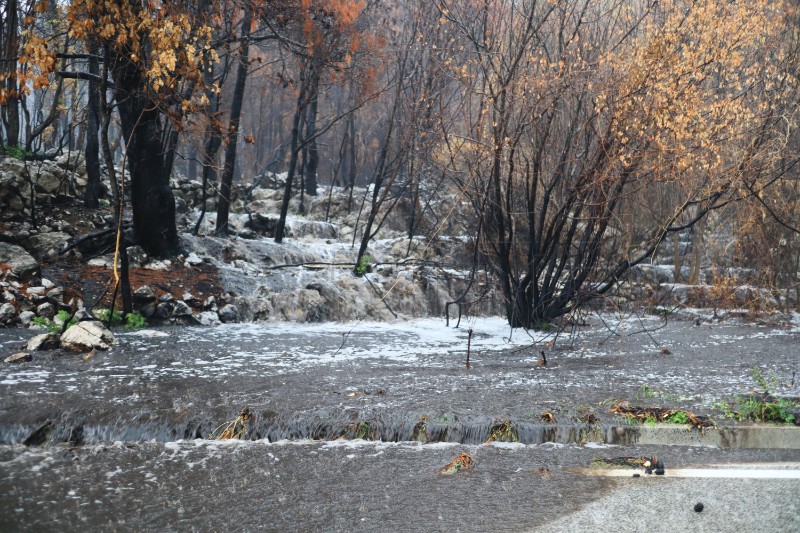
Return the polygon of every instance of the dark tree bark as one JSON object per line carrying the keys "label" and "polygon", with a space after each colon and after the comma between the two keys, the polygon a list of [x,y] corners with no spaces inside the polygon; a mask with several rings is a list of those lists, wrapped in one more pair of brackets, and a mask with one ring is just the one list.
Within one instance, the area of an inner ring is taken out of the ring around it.
{"label": "dark tree bark", "polygon": [[225,152],[225,162],[221,178],[217,209],[216,234],[220,236],[228,235],[228,226],[230,199],[237,149],[239,126],[249,63],[249,46],[247,37],[249,36],[253,17],[253,8],[251,2],[246,2],[241,31],[242,42],[232,103],[227,136],[227,144]]}
{"label": "dark tree bark", "polygon": [[[100,148],[99,141],[100,115],[100,91],[98,81],[91,80],[88,86],[87,127],[85,151],[85,158],[87,174],[87,184],[84,196],[84,206],[88,208],[99,208],[99,198],[101,190],[101,177],[99,152]],[[91,42],[89,46],[90,55],[88,62],[88,69],[90,74],[99,77],[99,62],[96,55],[98,51],[97,46]]]}
{"label": "dark tree bark", "polygon": [[305,138],[309,140],[305,149],[307,154],[307,158],[304,170],[304,177],[305,193],[311,196],[317,196],[317,174],[319,159],[319,154],[316,139],[316,125],[320,77],[316,73],[310,81],[308,97],[308,105],[306,111]]}
{"label": "dark tree bark", "polygon": [[296,171],[299,153],[301,148],[300,144],[301,128],[302,128],[301,119],[304,112],[308,87],[306,81],[309,78],[306,75],[306,65],[302,69],[300,88],[292,125],[290,162],[284,189],[279,217],[276,227],[274,239],[276,243],[281,243],[284,237],[285,229],[285,224],[292,192],[292,187],[294,175]]}
{"label": "dark tree bark", "polygon": [[178,239],[175,218],[175,199],[169,184],[174,145],[165,145],[162,141],[165,135],[162,113],[148,97],[145,87],[146,83],[138,67],[125,57],[112,50],[110,55],[122,132],[126,142],[126,160],[131,182],[131,198],[135,239],[149,255],[156,257],[167,257],[175,255],[178,249]]}
{"label": "dark tree bark", "polygon": [[5,104],[0,105],[0,111],[6,135],[6,143],[10,146],[18,146],[20,134],[18,85],[17,76],[17,61],[16,57],[19,46],[18,0],[6,0],[2,40],[0,48],[0,74],[4,78],[1,85],[10,95]]}

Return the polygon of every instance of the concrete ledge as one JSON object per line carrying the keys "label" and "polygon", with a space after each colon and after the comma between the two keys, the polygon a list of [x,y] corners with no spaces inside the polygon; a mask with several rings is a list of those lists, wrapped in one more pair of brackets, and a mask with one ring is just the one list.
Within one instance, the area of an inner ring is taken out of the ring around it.
{"label": "concrete ledge", "polygon": [[654,426],[609,426],[605,432],[605,442],[609,444],[627,445],[634,444],[658,445],[707,446],[716,446],[721,448],[774,449],[800,449],[800,427],[761,425],[708,428],[702,431],[695,429],[688,429],[686,425],[658,424]]}

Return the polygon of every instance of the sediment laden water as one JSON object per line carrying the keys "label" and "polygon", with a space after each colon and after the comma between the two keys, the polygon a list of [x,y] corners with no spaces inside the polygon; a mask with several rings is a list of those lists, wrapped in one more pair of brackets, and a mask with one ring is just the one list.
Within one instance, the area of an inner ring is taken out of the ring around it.
{"label": "sediment laden water", "polygon": [[[614,440],[635,440],[635,427],[626,439],[615,426],[577,423],[559,424],[542,423],[537,421],[450,414],[433,417],[411,413],[348,410],[336,411],[320,411],[283,415],[271,412],[254,413],[254,421],[243,426],[240,438],[247,440],[266,440],[272,442],[288,440],[316,440],[321,441],[358,439],[388,442],[402,442],[480,444],[488,441],[505,442],[518,442],[522,444],[604,442]],[[168,442],[183,439],[199,439],[214,438],[220,434],[219,428],[227,422],[223,419],[200,415],[177,421],[162,420],[149,413],[127,419],[121,418],[118,412],[92,417],[79,417],[67,414],[36,424],[20,424],[0,426],[0,444],[25,444],[31,446],[49,446],[61,443],[90,444],[120,441],[149,441]]]}

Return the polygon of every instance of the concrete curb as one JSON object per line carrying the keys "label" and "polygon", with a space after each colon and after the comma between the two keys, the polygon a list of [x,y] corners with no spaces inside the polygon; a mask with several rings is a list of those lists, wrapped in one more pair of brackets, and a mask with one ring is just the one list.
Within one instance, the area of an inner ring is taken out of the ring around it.
{"label": "concrete curb", "polygon": [[725,426],[714,428],[707,428],[702,431],[682,425],[668,424],[658,424],[654,426],[606,426],[604,442],[608,444],[627,445],[635,444],[646,445],[714,446],[724,448],[765,449],[800,449],[800,427],[760,425],[756,426]]}

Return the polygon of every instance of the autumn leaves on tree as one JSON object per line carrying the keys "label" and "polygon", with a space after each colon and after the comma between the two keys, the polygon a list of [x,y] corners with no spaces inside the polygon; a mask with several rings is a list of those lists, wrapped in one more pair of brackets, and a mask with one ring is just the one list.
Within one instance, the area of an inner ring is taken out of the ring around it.
{"label": "autumn leaves on tree", "polygon": [[[796,198],[797,137],[799,27],[796,1],[638,0],[618,3],[583,0],[276,0],[150,2],[98,0],[69,2],[0,0],[0,110],[3,144],[44,157],[58,148],[53,131],[63,107],[65,82],[86,86],[86,161],[99,173],[99,150],[107,166],[122,163],[128,190],[115,194],[120,203],[128,193],[136,239],[152,256],[170,256],[178,250],[174,200],[169,183],[176,162],[202,165],[205,191],[217,185],[216,234],[226,236],[232,187],[244,156],[256,168],[249,150],[272,153],[262,167],[288,171],[274,239],[281,243],[292,198],[299,194],[299,212],[305,211],[305,195],[317,195],[319,168],[331,170],[323,182],[371,185],[358,217],[359,260],[392,209],[404,208],[410,247],[415,234],[437,235],[454,217],[433,212],[427,205],[424,190],[447,191],[458,205],[470,205],[472,226],[450,228],[474,237],[475,265],[487,265],[504,299],[510,324],[528,327],[546,323],[613,289],[631,267],[647,259],[670,236],[703,221],[709,212],[752,197],[742,228],[754,228],[759,217],[779,220],[781,229],[796,235],[798,214],[786,197]],[[261,124],[270,135],[259,135],[246,105],[255,83],[270,102],[280,101]],[[118,123],[122,158],[115,162],[108,127]],[[86,205],[96,205],[97,191],[86,194]]]}

